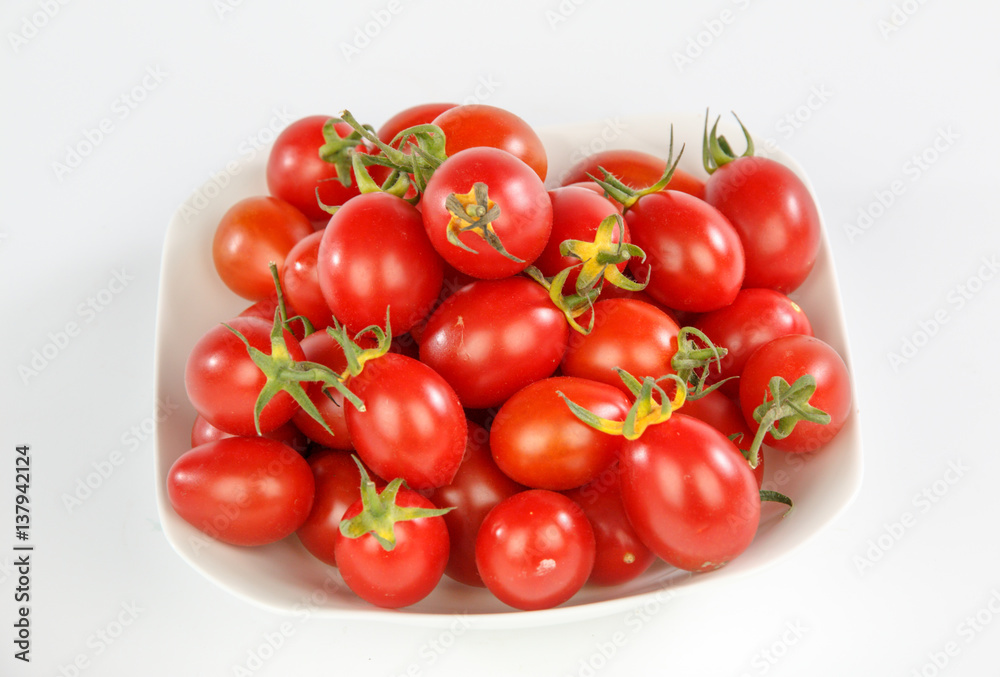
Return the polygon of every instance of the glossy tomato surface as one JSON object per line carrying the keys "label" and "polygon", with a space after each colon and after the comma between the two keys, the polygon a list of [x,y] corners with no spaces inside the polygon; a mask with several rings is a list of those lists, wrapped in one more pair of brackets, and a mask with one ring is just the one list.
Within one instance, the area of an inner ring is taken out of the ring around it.
{"label": "glossy tomato surface", "polygon": [[489,147],[506,151],[526,164],[535,172],[541,181],[545,181],[548,164],[545,148],[537,133],[519,116],[502,108],[481,104],[466,104],[449,108],[432,121],[445,133],[447,154],[450,158],[463,150],[476,147]]}
{"label": "glossy tomato surface", "polygon": [[[599,179],[603,178],[600,168],[602,167],[631,188],[642,189],[656,184],[662,177],[666,169],[666,160],[657,156],[642,151],[625,149],[614,149],[597,152],[584,158],[573,165],[561,179],[561,186],[591,180],[588,174]],[[705,193],[705,184],[700,179],[680,169],[676,169],[665,189],[684,192],[702,199]]]}

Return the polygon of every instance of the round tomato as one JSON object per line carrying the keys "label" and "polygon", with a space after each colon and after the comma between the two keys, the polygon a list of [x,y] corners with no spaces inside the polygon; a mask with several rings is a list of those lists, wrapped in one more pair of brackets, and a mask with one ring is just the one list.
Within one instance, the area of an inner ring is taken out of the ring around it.
{"label": "round tomato", "polygon": [[317,270],[317,258],[323,234],[323,231],[312,233],[301,240],[289,251],[280,275],[280,280],[287,308],[295,309],[287,316],[304,315],[316,330],[321,330],[332,324],[333,315],[320,288]]}
{"label": "round tomato", "polygon": [[375,473],[384,478],[403,478],[412,489],[429,489],[445,485],[452,481],[464,456],[467,436],[466,418],[459,399],[447,382],[430,367],[414,359],[392,353],[388,353],[366,363],[360,374],[346,379],[347,387],[364,402],[365,412],[345,405],[347,424],[351,440],[359,456]]}
{"label": "round tomato", "polygon": [[[743,288],[730,305],[703,315],[695,321],[694,326],[706,334],[714,344],[726,348],[727,354],[722,358],[719,371],[713,368],[708,384],[724,379],[740,375],[748,358],[758,347],[780,336],[791,334],[813,335],[810,322],[800,307],[786,296],[773,290]],[[731,397],[738,396],[740,382],[734,379],[720,386]]]}
{"label": "round tomato", "polygon": [[756,434],[760,424],[753,414],[757,408],[774,399],[769,384],[772,378],[780,376],[789,387],[805,375],[811,375],[815,381],[815,391],[808,396],[807,403],[798,401],[787,405],[801,411],[813,408],[821,410],[829,416],[829,422],[825,424],[808,420],[798,420],[788,436],[777,440],[769,431],[764,438],[764,443],[778,449],[789,452],[802,452],[815,450],[826,444],[840,431],[850,414],[852,399],[850,376],[846,364],[834,349],[820,339],[803,335],[787,335],[775,339],[758,348],[746,362],[740,381],[740,404],[747,423]]}
{"label": "round tomato", "polygon": [[275,290],[269,263],[275,263],[280,273],[286,256],[298,241],[314,232],[311,222],[303,213],[287,202],[273,197],[250,197],[237,202],[223,216],[215,231],[212,250],[214,265],[222,281],[239,296],[254,301],[261,301],[273,295]]}
{"label": "round tomato", "polygon": [[[309,440],[292,422],[288,422],[262,436],[281,442],[294,449],[302,455],[307,455]],[[192,425],[191,438],[191,448],[221,439],[234,436],[215,427],[199,414]]]}
{"label": "round tomato", "polygon": [[466,104],[449,108],[432,121],[445,133],[447,157],[451,157],[464,150],[476,147],[490,147],[505,151],[527,164],[537,175],[541,181],[545,181],[547,170],[547,158],[544,146],[537,134],[522,118],[504,109],[482,104]]}
{"label": "round tomato", "polygon": [[[349,450],[353,448],[346,420],[347,405],[342,394],[334,388],[321,388],[319,384],[315,384],[306,390],[309,398],[315,406],[326,425],[325,427],[305,410],[300,407],[293,415],[292,421],[309,439],[323,446],[339,450]],[[326,366],[335,373],[340,374],[347,368],[347,361],[342,348],[339,343],[325,331],[319,331],[311,334],[303,339],[300,344],[305,360]]]}
{"label": "round tomato", "polygon": [[706,185],[705,200],[723,214],[738,232],[746,258],[745,286],[751,288],[768,288],[787,294],[799,287],[811,271],[819,250],[821,234],[820,216],[809,190],[793,171],[781,164],[768,158],[750,156],[740,158],[722,165],[712,174]]}
{"label": "round tomato", "polygon": [[683,311],[706,312],[730,304],[743,284],[745,260],[739,236],[721,213],[703,201],[688,194],[675,191],[662,191],[641,197],[625,214],[633,243],[646,253],[645,261],[633,257],[628,266],[637,280],[650,280],[644,291],[663,305]]}
{"label": "round tomato", "polygon": [[504,473],[518,482],[532,488],[562,490],[578,487],[594,479],[615,462],[623,438],[598,431],[579,420],[568,407],[563,396],[602,418],[623,422],[632,403],[619,388],[599,382],[573,377],[553,377],[534,382],[516,393],[507,400],[496,415],[490,431],[490,446],[495,462]]}
{"label": "round tomato", "polygon": [[510,606],[523,610],[549,609],[568,600],[585,584],[593,568],[596,548],[593,531],[581,507],[564,495],[545,490],[528,490],[501,501],[485,518],[476,540],[476,561],[479,572],[487,588],[501,601]]}
{"label": "round tomato", "polygon": [[167,486],[169,501],[179,516],[203,532],[223,542],[245,546],[262,545],[279,540],[293,533],[308,516],[313,502],[315,486],[312,473],[303,457],[293,449],[277,441],[261,437],[230,437],[193,448],[178,458],[168,471]]}
{"label": "round tomato", "polygon": [[[594,153],[577,162],[561,178],[560,184],[564,186],[579,182],[591,181],[589,175],[600,179],[604,178],[599,168],[605,169],[628,186],[640,190],[657,183],[665,173],[667,160],[651,154],[635,150],[624,150],[614,149]],[[703,199],[705,192],[705,184],[699,179],[681,169],[675,169],[666,189],[683,192]]]}
{"label": "round tomato", "polygon": [[486,408],[499,406],[513,394],[528,384],[551,375],[558,367],[568,341],[570,330],[564,314],[553,305],[546,289],[522,276],[493,281],[478,281],[464,287],[444,301],[429,319],[422,333],[419,359],[434,369],[454,388],[464,406],[470,408]]}
{"label": "round tomato", "polygon": [[[326,222],[331,215],[319,206],[320,199],[326,205],[341,205],[360,193],[352,169],[350,185],[345,187],[338,179],[335,164],[320,159],[319,150],[325,143],[323,129],[330,116],[314,115],[295,121],[279,134],[269,154],[266,172],[267,183],[270,194],[286,201],[298,209],[311,221]],[[347,124],[342,122],[335,125],[336,132],[342,137],[348,136],[354,130]]]}
{"label": "round tomato", "polygon": [[453,108],[458,104],[446,103],[428,103],[409,107],[399,112],[384,122],[377,132],[378,137],[384,144],[390,144],[397,135],[404,130],[414,126],[433,123],[436,118],[447,110]]}
{"label": "round tomato", "polygon": [[[527,164],[505,151],[486,147],[476,147],[461,151],[449,157],[432,175],[421,200],[424,227],[434,247],[443,258],[457,270],[477,278],[498,279],[519,273],[539,256],[547,244],[552,226],[552,205],[543,183]],[[459,246],[448,239],[450,234],[465,246]],[[494,235],[499,241],[492,244],[486,238]]]}
{"label": "round tomato", "polygon": [[753,539],[759,522],[761,504],[757,482],[745,457],[723,434],[704,422],[676,412],[665,422],[649,426],[637,440],[624,442],[621,450],[619,465],[622,500],[630,522],[641,539],[653,552],[673,566],[689,571],[710,571],[723,565],[744,551]]}
{"label": "round tomato", "polygon": [[[731,440],[741,451],[750,449],[754,436],[747,425],[738,403],[717,389],[708,393],[697,399],[687,399],[682,408],[683,413],[707,423]],[[758,464],[753,470],[759,489],[763,483],[764,457],[762,453],[758,455]]]}
{"label": "round tomato", "polygon": [[[266,382],[266,376],[252,360],[244,343],[224,325],[218,325],[209,330],[195,345],[188,357],[185,369],[185,387],[189,400],[199,414],[215,427],[234,435],[254,436],[257,430],[254,420],[254,407],[260,392]],[[270,432],[289,421],[299,406],[287,392],[279,392],[262,410],[259,421],[261,433]],[[251,346],[267,354],[271,352],[271,325],[261,319],[245,317],[231,320],[228,325],[242,334]],[[305,359],[304,353],[293,335],[286,330],[283,334],[290,357],[297,361]]]}
{"label": "round tomato", "polygon": [[425,495],[436,505],[456,508],[444,515],[450,538],[451,549],[445,574],[455,580],[471,586],[484,587],[475,563],[475,547],[476,537],[484,519],[491,509],[502,500],[526,489],[501,472],[493,460],[488,442],[490,433],[477,424],[468,422],[468,440],[464,458],[452,482],[447,485],[432,490]]}
{"label": "round tomato", "polygon": [[351,200],[334,214],[323,233],[316,264],[320,287],[332,314],[354,333],[371,325],[384,326],[387,308],[391,314],[391,326],[394,333],[405,333],[431,310],[440,292],[443,278],[443,263],[428,240],[420,213],[405,200],[386,193],[369,193]]}
{"label": "round tomato", "polygon": [[618,585],[634,579],[646,571],[656,559],[656,555],[643,544],[628,520],[621,497],[618,467],[615,463],[594,480],[586,485],[563,493],[582,508],[594,531],[596,548],[595,563],[588,582],[603,586]]}

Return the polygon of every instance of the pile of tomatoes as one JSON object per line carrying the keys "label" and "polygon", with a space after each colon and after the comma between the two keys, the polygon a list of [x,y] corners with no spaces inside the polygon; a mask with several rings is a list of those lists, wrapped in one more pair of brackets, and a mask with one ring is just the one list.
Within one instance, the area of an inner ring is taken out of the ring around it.
{"label": "pile of tomatoes", "polygon": [[178,515],[223,543],[254,547],[295,535],[312,555],[339,570],[348,588],[375,605],[401,608],[423,599],[445,575],[467,585],[484,587],[512,608],[531,610],[561,605],[585,585],[617,585],[638,577],[659,558],[680,569],[701,573],[724,565],[746,549],[756,534],[763,500],[789,500],[761,489],[764,445],[790,453],[815,450],[837,435],[851,408],[851,388],[845,363],[829,345],[814,337],[804,310],[787,296],[808,277],[820,248],[820,220],[808,190],[790,169],[754,154],[750,134],[741,157],[706,123],[703,152],[707,182],[676,168],[676,157],[661,158],[636,150],[608,150],[586,158],[566,174],[560,187],[546,188],[547,152],[531,126],[509,111],[486,105],[427,104],[403,110],[376,130],[347,113],[298,119],[277,138],[266,165],[269,195],[244,198],[224,215],[214,236],[213,259],[223,283],[253,305],[209,330],[192,348],[185,371],[186,392],[197,413],[189,449],[169,470],[168,495]]}

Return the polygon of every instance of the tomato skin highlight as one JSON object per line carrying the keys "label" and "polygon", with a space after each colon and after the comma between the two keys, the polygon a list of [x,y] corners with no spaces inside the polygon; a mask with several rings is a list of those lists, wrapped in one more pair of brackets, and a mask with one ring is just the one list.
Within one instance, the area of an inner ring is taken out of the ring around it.
{"label": "tomato skin highlight", "polygon": [[488,147],[502,150],[514,156],[530,167],[543,182],[546,178],[548,162],[544,146],[537,134],[523,119],[507,110],[483,104],[465,104],[452,107],[438,115],[432,122],[444,131],[446,142],[446,153],[449,158],[466,149],[477,147]]}
{"label": "tomato skin highlight", "polygon": [[[449,557],[449,536],[443,517],[437,516],[397,522],[394,527],[396,543],[392,551],[386,551],[370,533],[351,539],[336,531],[335,555],[338,568],[347,586],[360,597],[370,603],[383,608],[402,608],[416,603],[424,598],[436,587],[444,572]],[[413,491],[401,487],[396,498],[396,505],[407,507],[436,508],[433,502]],[[362,504],[360,499],[345,510],[343,519],[349,519],[361,512]]]}
{"label": "tomato skin highlight", "polygon": [[[696,400],[686,400],[681,410],[684,414],[698,419],[710,425],[732,441],[741,450],[749,449],[755,436],[746,423],[739,403],[717,389]],[[752,469],[759,488],[762,486],[764,474],[764,454],[761,448],[757,467]]]}
{"label": "tomato skin highlight", "polygon": [[558,367],[566,348],[570,330],[563,313],[552,304],[546,290],[532,280],[521,276],[493,281],[477,281],[464,287],[444,301],[429,319],[422,333],[419,355],[421,360],[441,375],[454,389],[465,407],[475,409],[498,407],[517,391],[532,382],[552,375]]}
{"label": "tomato skin highlight", "polygon": [[[308,453],[309,440],[292,422],[288,422],[262,436],[284,443],[304,456]],[[191,448],[228,437],[234,437],[235,435],[222,431],[211,424],[202,416],[198,413],[192,426],[191,437]]]}
{"label": "tomato skin highlight", "polygon": [[456,475],[450,484],[431,490],[425,494],[435,505],[456,507],[443,516],[449,532],[451,547],[445,574],[455,580],[470,586],[485,587],[475,563],[475,549],[476,537],[483,521],[491,509],[504,499],[526,489],[503,473],[493,460],[488,442],[490,434],[479,425],[470,421],[468,425],[468,440],[465,455]]}
{"label": "tomato skin highlight", "polygon": [[[656,184],[666,171],[666,160],[657,156],[637,150],[613,149],[598,152],[588,156],[571,167],[561,179],[560,184],[564,186],[579,182],[592,181],[588,174],[599,179],[603,178],[599,168],[602,167],[631,188],[642,189]],[[700,179],[680,169],[676,169],[664,190],[675,190],[703,199],[705,194],[705,184]]]}
{"label": "tomato skin highlight", "polygon": [[410,487],[416,490],[430,489],[448,484],[453,480],[464,455],[467,436],[467,422],[459,399],[447,382],[430,367],[414,359],[393,353],[388,353],[365,364],[363,371],[347,380],[346,385],[364,402],[366,410],[362,412],[351,405],[345,405],[348,430],[353,444],[360,458],[380,477],[403,478]]}
{"label": "tomato skin highlight", "polygon": [[621,390],[611,385],[585,379],[564,376],[543,379],[530,384],[510,397],[497,413],[490,431],[490,446],[495,462],[505,474],[521,484],[535,489],[568,490],[592,481],[616,461],[623,438],[598,431],[585,424],[574,415],[559,393],[600,417],[623,422],[632,403]]}
{"label": "tomato skin highlight", "polygon": [[323,233],[317,256],[316,268],[320,287],[332,314],[354,333],[370,325],[384,326],[387,308],[391,314],[391,326],[394,334],[404,333],[427,315],[440,293],[443,279],[443,263],[427,238],[420,213],[404,200],[386,193],[369,193],[351,200],[334,214]]}
{"label": "tomato skin highlight", "polygon": [[315,488],[312,472],[303,457],[293,449],[277,441],[261,437],[229,437],[193,448],[178,458],[170,468],[167,481],[168,497],[174,509],[180,517],[203,532],[223,542],[244,546],[262,545],[280,540],[294,532],[308,516],[313,501]]}
{"label": "tomato skin highlight", "polygon": [[821,236],[820,216],[807,187],[792,170],[768,158],[749,156],[719,166],[706,183],[705,201],[723,213],[739,234],[746,258],[745,286],[751,288],[767,288],[787,294],[798,288],[812,269],[819,251]]}
{"label": "tomato skin highlight", "polygon": [[274,197],[259,196],[246,198],[233,205],[223,216],[215,231],[212,248],[213,262],[220,277],[229,289],[243,298],[253,301],[265,300],[274,294],[274,283],[268,264],[274,261],[280,274],[287,255],[298,241],[314,232],[312,224],[304,214],[289,203]]}
{"label": "tomato skin highlight", "polygon": [[653,552],[670,564],[680,569],[696,572],[713,570],[733,559],[748,547],[756,532],[760,516],[760,498],[756,480],[746,459],[726,437],[706,423],[681,413],[675,413],[667,421],[649,427],[639,439],[623,443],[619,464],[622,500],[630,522],[641,539]]}
{"label": "tomato skin highlight", "polygon": [[549,609],[568,600],[584,585],[593,567],[596,547],[593,531],[582,509],[567,496],[547,490],[528,490],[506,499],[493,508],[484,520],[476,540],[476,560],[478,569],[487,588],[501,601],[510,606],[523,610]]}

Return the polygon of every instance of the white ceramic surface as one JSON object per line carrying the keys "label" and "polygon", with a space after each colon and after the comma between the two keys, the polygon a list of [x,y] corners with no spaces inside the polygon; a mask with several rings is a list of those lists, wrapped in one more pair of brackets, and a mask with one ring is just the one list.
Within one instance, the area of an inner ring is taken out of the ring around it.
{"label": "white ceramic surface", "polygon": [[[857,408],[838,436],[821,451],[790,457],[768,449],[765,482],[794,498],[796,509],[785,519],[776,505],[768,507],[754,543],[741,556],[723,568],[707,574],[689,575],[659,563],[629,585],[611,588],[587,587],[565,604],[552,610],[521,612],[505,606],[484,590],[467,587],[446,578],[428,598],[406,609],[390,611],[374,608],[347,591],[336,570],[311,557],[294,536],[262,548],[239,548],[210,540],[174,514],[165,492],[166,475],[173,461],[189,448],[190,426],[196,414],[186,400],[182,375],[188,351],[207,329],[241,311],[248,303],[232,294],[217,277],[211,258],[211,243],[215,227],[226,210],[240,198],[266,193],[264,171],[266,156],[260,153],[252,162],[225,167],[181,205],[170,223],[164,245],[158,307],[155,355],[156,389],[159,399],[179,404],[181,415],[168,417],[156,430],[156,486],[158,507],[164,533],[177,553],[204,576],[243,599],[279,612],[339,618],[354,617],[433,627],[450,627],[460,614],[472,626],[487,628],[529,627],[568,622],[625,611],[644,605],[661,604],[668,596],[704,590],[757,571],[787,556],[827,525],[848,506],[862,485],[862,447]],[[615,119],[540,130],[549,158],[549,182],[554,185],[561,173],[582,156],[607,148],[633,148],[665,156],[672,122],[677,146],[688,144],[679,167],[704,177],[701,161],[702,112],[649,117]],[[807,311],[816,335],[832,345],[851,365],[838,286],[825,231],[820,254],[810,278],[791,296]],[[776,148],[758,148],[759,154],[770,156],[792,168],[809,185],[799,164]],[[719,124],[737,150],[742,148],[739,128],[731,118]]]}

